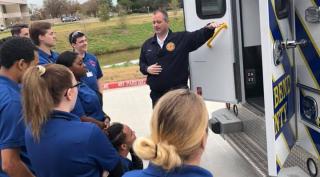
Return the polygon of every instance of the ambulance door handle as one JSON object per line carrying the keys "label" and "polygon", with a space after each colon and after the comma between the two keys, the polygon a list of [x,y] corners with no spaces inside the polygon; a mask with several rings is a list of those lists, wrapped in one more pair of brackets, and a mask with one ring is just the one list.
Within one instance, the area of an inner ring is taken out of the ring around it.
{"label": "ambulance door handle", "polygon": [[303,39],[302,39],[298,41],[292,40],[287,40],[284,42],[282,42],[282,46],[287,49],[296,48],[297,46],[304,47],[307,45],[307,40]]}
{"label": "ambulance door handle", "polygon": [[307,40],[303,39],[302,39],[298,41],[292,40],[281,41],[279,40],[275,40],[273,46],[273,56],[274,64],[275,66],[279,65],[282,61],[284,50],[289,49],[296,48],[297,46],[304,47],[307,45]]}

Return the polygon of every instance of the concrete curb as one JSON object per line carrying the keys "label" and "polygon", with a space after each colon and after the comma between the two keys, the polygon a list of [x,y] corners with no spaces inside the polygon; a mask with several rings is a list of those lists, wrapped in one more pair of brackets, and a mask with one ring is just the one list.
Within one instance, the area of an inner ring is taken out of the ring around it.
{"label": "concrete curb", "polygon": [[128,80],[116,82],[105,83],[103,86],[103,88],[104,90],[120,88],[127,87],[138,86],[147,84],[146,83],[146,78],[144,78],[142,79]]}

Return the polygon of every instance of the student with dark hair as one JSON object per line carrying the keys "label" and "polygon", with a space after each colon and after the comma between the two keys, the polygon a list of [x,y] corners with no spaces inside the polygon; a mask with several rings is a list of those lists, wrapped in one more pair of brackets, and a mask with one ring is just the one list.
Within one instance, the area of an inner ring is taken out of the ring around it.
{"label": "student with dark hair", "polygon": [[38,50],[39,56],[39,64],[44,65],[42,64],[55,63],[58,56],[58,53],[55,52],[51,50],[55,45],[56,43],[56,37],[53,31],[50,23],[46,22],[35,22],[31,24],[30,29],[30,37],[33,41],[35,45],[39,46],[39,52]]}
{"label": "student with dark hair", "polygon": [[[113,146],[115,147],[120,155],[123,168],[124,172],[125,172],[138,169],[143,169],[143,164],[141,159],[137,156],[136,155],[132,149],[132,146],[136,138],[135,133],[129,126],[119,123],[113,123],[110,127],[106,129],[106,133]],[[130,161],[127,157],[130,151],[131,159]]]}
{"label": "student with dark hair", "polygon": [[[98,125],[102,129],[106,127],[105,123],[104,122],[106,118],[106,117],[103,111],[98,97],[95,91],[90,88],[86,83],[82,83],[79,87],[79,92],[77,101],[73,111],[72,112],[80,117],[82,121],[92,122]],[[82,58],[78,53],[70,51],[65,51],[59,56],[56,63],[59,64],[63,65],[69,68],[73,73],[77,81],[80,82],[82,77],[83,78],[86,74],[87,70]]]}
{"label": "student with dark hair", "polygon": [[27,24],[16,24],[11,27],[11,32],[12,36],[23,37],[28,37],[28,38],[30,37],[29,32],[29,28]]}
{"label": "student with dark hair", "polygon": [[79,84],[71,71],[66,66],[55,64],[46,64],[48,65],[33,67],[28,70],[23,78],[23,105],[25,116],[25,120],[28,126],[25,136],[25,140],[28,153],[30,159],[37,177],[101,177],[103,171],[107,170],[112,177],[119,177],[123,174],[119,156],[105,135],[96,125],[86,122],[80,122],[79,117],[70,113],[76,103]]}
{"label": "student with dark hair", "polygon": [[25,129],[25,125],[23,121],[22,109],[20,91],[20,87],[21,79],[28,67],[38,64],[37,48],[28,38],[14,37],[9,37],[1,44],[0,53],[0,96],[0,147],[1,153],[0,166],[1,164],[0,173],[0,177],[17,176],[29,177],[33,176],[32,172],[30,171],[31,167],[26,151],[24,137]]}
{"label": "student with dark hair", "polygon": [[79,53],[79,55],[83,58],[83,62],[84,62],[88,70],[86,74],[82,79],[81,77],[81,82],[85,83],[96,92],[99,97],[102,106],[102,104],[103,84],[101,79],[103,75],[99,62],[96,56],[87,52],[88,50],[88,41],[86,36],[83,32],[79,31],[75,31],[69,34],[69,42],[75,52]]}

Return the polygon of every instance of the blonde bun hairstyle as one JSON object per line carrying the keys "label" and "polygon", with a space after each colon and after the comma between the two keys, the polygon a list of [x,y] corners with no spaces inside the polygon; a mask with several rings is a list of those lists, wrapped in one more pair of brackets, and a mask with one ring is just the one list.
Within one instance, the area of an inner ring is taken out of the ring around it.
{"label": "blonde bun hairstyle", "polygon": [[133,145],[134,150],[139,157],[145,160],[149,160],[156,165],[160,166],[165,169],[169,170],[179,166],[192,155],[198,151],[201,146],[202,141],[206,134],[208,123],[208,113],[204,102],[202,98],[194,93],[186,89],[178,89],[167,93],[159,100],[154,109],[151,122],[151,138],[138,138]]}

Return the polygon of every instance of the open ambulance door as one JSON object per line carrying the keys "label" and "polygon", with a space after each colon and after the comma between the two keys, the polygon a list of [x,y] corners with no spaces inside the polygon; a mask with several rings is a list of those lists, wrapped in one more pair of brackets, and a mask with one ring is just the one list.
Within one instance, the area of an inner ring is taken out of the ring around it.
{"label": "open ambulance door", "polygon": [[290,152],[296,141],[297,130],[296,107],[295,94],[296,96],[295,81],[296,79],[295,72],[294,53],[295,47],[299,45],[294,38],[294,19],[295,17],[294,0],[260,0],[260,21],[262,52],[262,58],[264,85],[265,111],[267,144],[268,166],[268,171],[270,176],[277,176],[284,164]]}
{"label": "open ambulance door", "polygon": [[238,39],[237,35],[239,31],[235,30],[237,19],[237,15],[233,13],[236,6],[234,0],[184,0],[184,10],[186,30],[189,31],[194,31],[199,29],[214,21],[225,22],[226,26],[223,28],[215,30],[215,38],[207,44],[204,45],[189,55],[191,89],[202,93],[202,96],[207,100],[217,101],[231,103],[237,103],[241,101],[241,88],[240,79],[238,45]]}

